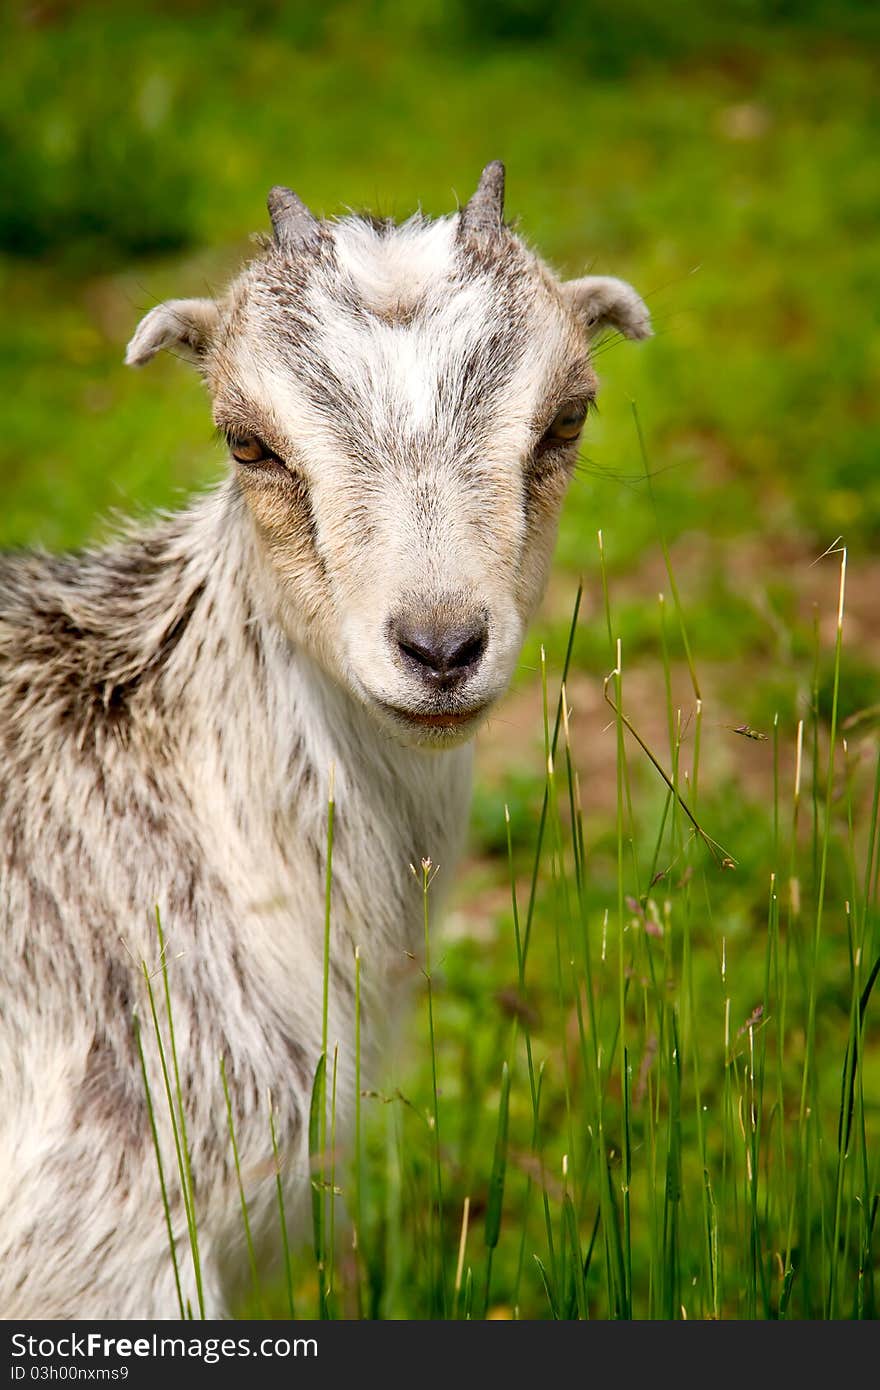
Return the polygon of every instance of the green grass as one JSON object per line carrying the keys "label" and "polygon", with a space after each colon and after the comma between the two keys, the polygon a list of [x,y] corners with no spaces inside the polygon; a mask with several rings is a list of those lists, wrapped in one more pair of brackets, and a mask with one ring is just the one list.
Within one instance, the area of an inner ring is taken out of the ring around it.
{"label": "green grass", "polygon": [[[241,263],[272,182],[290,182],[316,210],[449,211],[491,157],[508,162],[510,214],[559,269],[622,274],[648,296],[658,334],[650,344],[600,346],[601,399],[565,509],[549,597],[524,650],[511,699],[480,742],[471,845],[445,934],[437,936],[428,884],[429,967],[400,1070],[359,1101],[352,1169],[332,1165],[334,1039],[326,1038],[313,1115],[316,1251],[291,1250],[278,1287],[259,1291],[278,1315],[441,1316],[525,1316],[872,1316],[880,1077],[872,970],[879,953],[876,720],[880,696],[876,545],[880,534],[877,378],[877,25],[865,5],[780,7],[747,0],[733,7],[481,0],[480,5],[376,4],[110,7],[94,1],[54,15],[29,6],[2,19],[0,282],[4,296],[1,545],[74,546],[99,533],[109,512],[171,505],[223,468],[197,378],[169,358],[139,375],[120,365],[138,316],[162,297],[210,292]],[[173,1037],[163,1039],[165,1086],[179,1143],[157,1178],[157,1200],[180,1184],[197,1271],[198,1246]],[[841,532],[848,548],[846,624],[838,642],[839,554],[814,562]],[[339,1186],[357,1226],[356,1259],[343,1258],[348,1232],[332,1190]],[[694,830],[683,805],[737,864],[726,869]],[[556,722],[556,693],[566,664],[567,717]],[[157,1045],[151,1020],[140,1020],[144,1050]]]}
{"label": "green grass", "polygon": [[[876,768],[863,768],[838,788],[833,772],[843,744],[822,749],[815,769],[800,766],[798,794],[818,799],[815,829],[799,835],[791,747],[798,729],[777,730],[770,754],[783,763],[772,811],[761,914],[743,922],[742,899],[754,889],[731,859],[696,832],[679,799],[685,786],[702,825],[728,842],[723,807],[712,786],[697,787],[697,751],[683,742],[677,711],[667,707],[673,741],[664,758],[676,790],[654,814],[627,792],[645,755],[622,722],[619,727],[618,832],[605,855],[584,832],[567,718],[544,780],[548,806],[542,846],[510,855],[515,899],[486,948],[461,942],[447,956],[446,990],[434,994],[433,1015],[415,1020],[413,1047],[426,1061],[398,1104],[403,1139],[392,1181],[410,1195],[393,1248],[409,1251],[405,1300],[385,1299],[382,1253],[390,1244],[380,1200],[367,1212],[357,1238],[384,1316],[433,1316],[442,1297],[437,1224],[420,1220],[437,1198],[435,1135],[441,1135],[448,1264],[452,1264],[465,1200],[472,1229],[464,1266],[496,1315],[531,1317],[875,1317],[872,1240],[878,1197],[877,1048],[867,1030],[878,938]],[[488,974],[517,979],[515,993],[477,1030]],[[370,1151],[372,1192],[384,1185],[387,1153],[377,1130]],[[436,1067],[440,1097],[435,1118],[430,1075]],[[533,806],[536,827],[542,823],[539,779]],[[491,1235],[481,1244],[475,1229],[481,1214]],[[532,911],[527,906],[532,877],[538,886]]]}
{"label": "green grass", "polygon": [[[361,1094],[355,1153],[343,1165],[325,1125],[324,1056],[316,1075],[312,1125],[316,1206],[314,1259],[301,1253],[276,1291],[259,1291],[248,1311],[286,1316],[294,1299],[299,1316],[448,1317],[783,1318],[876,1317],[874,1230],[880,1187],[877,1031],[867,1027],[880,959],[877,815],[880,767],[848,768],[842,787],[835,780],[836,761],[849,752],[835,730],[814,761],[781,759],[791,736],[802,753],[819,733],[816,708],[805,728],[773,729],[774,794],[761,915],[743,922],[741,900],[754,889],[716,838],[725,813],[712,787],[698,788],[698,744],[685,741],[680,713],[667,703],[671,747],[648,751],[625,712],[625,668],[617,664],[609,679],[617,712],[617,829],[605,853],[586,835],[576,768],[576,737],[563,689],[545,710],[544,778],[535,782],[533,843],[517,851],[509,838],[510,911],[499,915],[488,950],[463,942],[448,951],[439,978],[430,917],[431,863],[422,864],[426,936],[423,1005],[412,1021],[410,1054],[423,1059],[398,1088]],[[333,1259],[334,1205],[342,1200],[354,1216],[355,1262]],[[654,812],[631,790],[644,762],[666,791]],[[487,1016],[487,974],[517,982]],[[184,1123],[167,1081],[183,1141],[180,1178],[188,1183]],[[368,953],[348,963],[361,979],[369,969]],[[801,810],[812,799],[816,810],[805,835]],[[839,677],[842,623],[835,639],[834,672]],[[611,648],[620,656],[610,604]],[[846,561],[841,555],[840,614]]]}

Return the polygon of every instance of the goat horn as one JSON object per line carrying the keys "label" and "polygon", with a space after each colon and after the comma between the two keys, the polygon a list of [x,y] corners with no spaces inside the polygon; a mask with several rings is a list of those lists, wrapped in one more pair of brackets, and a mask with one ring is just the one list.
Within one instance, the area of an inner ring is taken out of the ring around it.
{"label": "goat horn", "polygon": [[470,237],[482,238],[497,236],[503,228],[505,168],[502,162],[496,160],[488,164],[482,172],[478,186],[471,198],[460,214],[462,232]]}
{"label": "goat horn", "polygon": [[289,188],[282,186],[274,186],[268,194],[267,203],[275,240],[279,246],[291,249],[303,246],[314,240],[318,227],[317,219],[297,195]]}

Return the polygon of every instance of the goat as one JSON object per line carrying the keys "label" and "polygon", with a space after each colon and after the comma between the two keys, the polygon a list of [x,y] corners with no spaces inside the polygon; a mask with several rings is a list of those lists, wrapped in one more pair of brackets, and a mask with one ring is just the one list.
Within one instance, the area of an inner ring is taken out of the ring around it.
{"label": "goat", "polygon": [[[169,1318],[180,1315],[133,1017],[149,1018],[140,961],[157,970],[156,910],[168,934],[168,979],[192,1169],[203,1288],[195,1286],[182,1197],[168,1198],[184,1299],[214,1317],[228,1313],[242,1260],[241,1221],[218,1062],[223,1056],[254,1241],[267,1244],[277,1220],[267,1097],[270,1089],[288,1205],[301,1209],[309,1189],[308,1104],[321,1045],[328,777],[336,769],[328,1039],[339,1040],[338,1110],[353,1113],[353,949],[363,960],[364,1051],[374,1055],[404,961],[419,949],[422,887],[409,868],[429,857],[439,868],[435,900],[450,886],[468,816],[472,735],[505,690],[547,577],[561,505],[596,384],[589,340],[609,326],[636,340],[650,334],[648,310],[628,284],[599,276],[561,282],[503,221],[504,166],[492,163],[466,206],[434,221],[419,214],[400,224],[354,215],[319,221],[288,188],[269,193],[272,234],[220,300],[172,300],[147,312],[128,346],[126,362],[140,367],[164,348],[198,365],[231,456],[228,477],[185,509],[130,529],[107,546],[61,556],[26,552],[0,558],[0,899],[4,931],[0,1049],[0,1308],[6,1317]],[[174,1173],[174,1148],[158,1059],[144,1031],[144,1053],[166,1173]]]}

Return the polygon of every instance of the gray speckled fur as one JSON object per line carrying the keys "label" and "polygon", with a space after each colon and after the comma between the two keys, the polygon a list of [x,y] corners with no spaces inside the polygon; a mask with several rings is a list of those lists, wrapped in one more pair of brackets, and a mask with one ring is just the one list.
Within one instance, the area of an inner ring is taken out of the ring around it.
{"label": "gray speckled fur", "polygon": [[[530,471],[536,441],[572,372],[584,379],[587,337],[603,322],[644,337],[647,318],[632,291],[608,280],[561,285],[521,242],[482,212],[471,219],[414,220],[398,229],[349,217],[302,241],[277,237],[219,302],[179,301],[151,312],[128,351],[136,364],[169,346],[199,362],[221,427],[268,435],[287,467],[233,470],[214,492],[102,549],[59,557],[30,553],[0,557],[0,925],[3,934],[0,1045],[0,1309],[5,1317],[176,1317],[178,1310],[132,1018],[149,1019],[141,961],[157,971],[156,908],[164,924],[209,1316],[227,1311],[245,1260],[218,1062],[225,1057],[244,1178],[258,1245],[269,1247],[276,1218],[268,1107],[270,1089],[293,1217],[308,1195],[306,1129],[310,1087],[320,1048],[325,832],[330,766],[336,786],[330,1039],[340,1045],[339,1112],[352,1113],[353,951],[361,949],[368,1062],[419,942],[421,888],[408,867],[427,855],[439,866],[438,900],[452,878],[468,814],[471,733],[402,726],[381,700],[430,714],[430,700],[388,651],[387,616],[398,605],[483,604],[490,617],[490,648],[467,698],[488,705],[504,690],[545,578],[573,450]],[[178,1185],[154,1037],[147,1021],[143,1032],[170,1191]],[[196,1303],[182,1202],[171,1198],[185,1296]]]}

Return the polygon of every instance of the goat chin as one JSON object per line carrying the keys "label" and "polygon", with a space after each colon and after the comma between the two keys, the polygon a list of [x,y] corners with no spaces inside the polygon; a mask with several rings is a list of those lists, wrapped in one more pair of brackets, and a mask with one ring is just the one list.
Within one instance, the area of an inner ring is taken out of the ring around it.
{"label": "goat chin", "polygon": [[[335,1066],[337,1144],[342,1150],[355,1107],[355,958],[361,972],[363,1085],[395,1043],[396,1011],[418,971],[426,874],[435,917],[453,880],[468,818],[472,735],[501,693],[543,589],[581,426],[596,388],[588,341],[605,326],[637,339],[649,333],[647,310],[629,285],[603,276],[563,284],[503,222],[504,168],[493,163],[458,214],[400,225],[354,217],[319,223],[289,189],[270,194],[273,236],[220,300],[175,300],[150,310],[129,343],[127,362],[142,366],[164,348],[198,364],[231,453],[228,480],[185,509],[77,556],[0,556],[0,979],[0,1307],[7,1318],[179,1317],[187,1310],[228,1313],[247,1259],[226,1111],[227,1096],[254,1245],[270,1261],[278,1229],[273,1133],[294,1241],[309,1207],[308,1109],[324,1039]],[[167,1099],[169,1075],[185,1118],[192,1211],[177,1179],[179,1128]],[[324,924],[328,878],[332,919],[325,1023]],[[362,690],[351,675],[352,642],[364,664]],[[188,1231],[197,1228],[200,1280],[196,1281]],[[367,686],[420,695],[363,698]],[[333,803],[332,875],[327,869],[329,803]],[[157,1152],[169,1199],[163,1213]]]}

